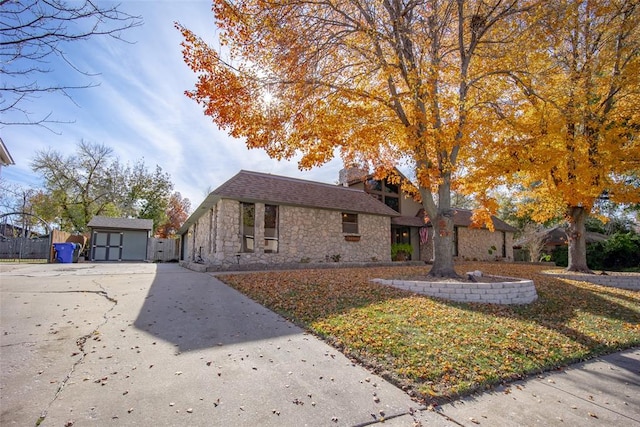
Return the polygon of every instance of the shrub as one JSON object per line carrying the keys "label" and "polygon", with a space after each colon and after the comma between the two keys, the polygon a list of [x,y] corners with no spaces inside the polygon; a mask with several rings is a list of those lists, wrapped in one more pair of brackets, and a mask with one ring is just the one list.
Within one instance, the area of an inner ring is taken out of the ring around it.
{"label": "shrub", "polygon": [[564,246],[558,246],[552,251],[551,255],[551,259],[557,266],[564,267],[568,267],[568,247]]}
{"label": "shrub", "polygon": [[391,245],[391,256],[392,260],[396,260],[399,256],[400,254],[411,255],[413,251],[413,247],[409,244],[403,243],[395,243]]}
{"label": "shrub", "polygon": [[604,269],[611,269],[618,270],[627,268],[640,267],[640,237],[637,233],[631,232],[625,233],[617,232],[603,243],[603,251],[602,264]]}
{"label": "shrub", "polygon": [[[603,242],[592,243],[587,245],[587,264],[591,270],[616,270],[631,269],[640,267],[640,237],[637,233],[631,232],[624,233],[618,232],[613,235],[607,240]],[[552,252],[551,259],[557,266],[566,267],[568,264],[568,247],[558,247]]]}

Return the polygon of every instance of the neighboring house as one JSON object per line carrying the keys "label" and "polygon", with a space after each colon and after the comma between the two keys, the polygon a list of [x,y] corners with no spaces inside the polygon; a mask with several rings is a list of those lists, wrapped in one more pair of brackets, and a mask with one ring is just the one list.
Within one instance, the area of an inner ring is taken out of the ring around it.
{"label": "neighboring house", "polygon": [[151,232],[153,228],[153,220],[147,219],[114,218],[102,216],[95,216],[89,221],[88,226],[91,231],[91,243],[89,257],[90,261],[143,261],[147,259],[147,251]]}
{"label": "neighboring house", "polygon": [[[542,246],[541,251],[544,254],[552,254],[554,250],[560,247],[568,247],[568,237],[565,229],[561,226],[557,226],[550,229],[541,230],[533,236],[528,238],[523,238],[513,243],[513,247],[518,261],[531,261],[527,247],[530,239],[535,239],[541,242]],[[608,236],[600,233],[592,232],[586,232],[585,239],[587,245],[594,243],[603,242],[607,240]]]}
{"label": "neighboring house", "polygon": [[[410,244],[413,249],[412,260],[433,261],[433,228],[427,218],[426,222],[423,207],[410,196],[402,192],[399,185],[390,182],[386,179],[377,180],[371,175],[357,168],[348,168],[340,171],[339,180],[341,185],[351,188],[361,189],[373,196],[397,212],[398,216],[391,218],[391,243],[399,243]],[[485,227],[480,228],[472,226],[472,210],[454,208],[454,256],[466,260],[492,260],[501,259],[513,261],[513,235],[518,230],[494,216],[492,218],[494,229],[493,233]],[[406,178],[397,170],[401,180]]]}
{"label": "neighboring house", "polygon": [[227,269],[239,264],[273,264],[330,262],[334,261],[355,262],[390,261],[389,231],[392,217],[398,214],[387,206],[360,190],[280,176],[243,170],[210,193],[178,231],[181,237],[181,260],[203,263],[213,267]]}
{"label": "neighboring house", "polygon": [[14,165],[15,163],[12,157],[1,138],[0,139],[0,172],[3,166]]}

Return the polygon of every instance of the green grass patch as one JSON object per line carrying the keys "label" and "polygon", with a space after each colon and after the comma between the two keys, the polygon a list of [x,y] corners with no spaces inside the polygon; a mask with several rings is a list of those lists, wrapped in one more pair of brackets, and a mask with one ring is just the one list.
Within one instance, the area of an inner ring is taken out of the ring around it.
{"label": "green grass patch", "polygon": [[528,265],[500,263],[465,263],[460,268],[460,273],[478,269],[490,274],[533,279],[539,296],[537,302],[524,306],[504,306],[489,304],[467,304],[444,301],[372,283],[371,278],[389,278],[426,273],[428,267],[404,267],[276,272],[221,276],[222,280],[260,303],[318,335],[374,371],[420,397],[441,401],[499,383],[622,349],[640,345],[640,293],[550,277],[540,273],[545,267]]}

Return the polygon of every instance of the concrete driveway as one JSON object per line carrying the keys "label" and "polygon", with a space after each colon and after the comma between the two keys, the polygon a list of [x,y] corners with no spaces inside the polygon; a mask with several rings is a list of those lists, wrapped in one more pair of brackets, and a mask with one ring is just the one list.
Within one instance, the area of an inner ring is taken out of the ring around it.
{"label": "concrete driveway", "polygon": [[407,394],[355,364],[334,349],[220,282],[211,274],[191,272],[174,264],[56,264],[48,265],[0,264],[0,410],[0,425],[37,426],[134,425],[151,426],[362,426],[383,422],[391,426],[611,426],[640,426],[640,348],[629,350],[497,388],[490,392],[466,397],[429,412],[411,400]]}
{"label": "concrete driveway", "polygon": [[[411,413],[420,408],[405,393],[355,364],[331,347],[225,285],[211,275],[193,272],[172,264],[80,264],[24,264],[0,265],[1,314],[1,425],[44,426],[122,425],[193,426],[293,426],[364,425],[404,414],[405,425],[412,425]],[[421,420],[429,425],[453,425],[436,413],[422,413]]]}

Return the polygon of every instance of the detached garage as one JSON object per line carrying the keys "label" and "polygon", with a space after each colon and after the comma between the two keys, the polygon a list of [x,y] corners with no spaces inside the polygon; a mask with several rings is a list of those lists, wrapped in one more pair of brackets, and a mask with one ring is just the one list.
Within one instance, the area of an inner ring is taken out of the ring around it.
{"label": "detached garage", "polygon": [[91,219],[88,225],[91,231],[90,261],[143,261],[147,259],[147,254],[148,240],[153,227],[153,220],[144,219],[115,218],[100,216],[96,216]]}

